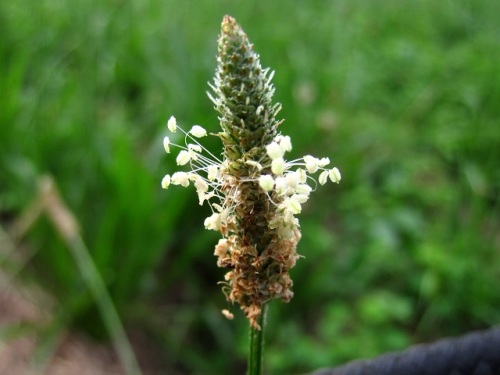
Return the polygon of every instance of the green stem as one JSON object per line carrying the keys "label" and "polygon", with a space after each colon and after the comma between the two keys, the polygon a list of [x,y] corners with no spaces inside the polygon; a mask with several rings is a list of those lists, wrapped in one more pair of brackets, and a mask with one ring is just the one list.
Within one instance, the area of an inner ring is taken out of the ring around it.
{"label": "green stem", "polygon": [[118,356],[122,364],[125,375],[140,375],[141,371],[117,311],[100,273],[96,266],[90,253],[78,231],[78,226],[72,213],[66,205],[58,191],[54,181],[49,176],[45,176],[40,179],[40,197],[45,209],[51,220],[66,243],[85,282],[96,303],[96,305],[101,314],[104,324],[108,330],[115,347]]}
{"label": "green stem", "polygon": [[262,375],[263,360],[264,342],[264,337],[266,322],[267,308],[267,304],[264,304],[262,308],[262,312],[260,317],[258,323],[261,327],[260,331],[250,326],[250,344],[248,362],[248,371],[247,375]]}
{"label": "green stem", "polygon": [[97,307],[101,314],[105,325],[108,330],[122,365],[125,374],[130,375],[140,375],[141,371],[132,348],[126,334],[120,318],[116,309],[108,292],[105,284],[85,244],[80,236],[76,234],[75,238],[68,241],[68,245],[82,276],[95,300]]}

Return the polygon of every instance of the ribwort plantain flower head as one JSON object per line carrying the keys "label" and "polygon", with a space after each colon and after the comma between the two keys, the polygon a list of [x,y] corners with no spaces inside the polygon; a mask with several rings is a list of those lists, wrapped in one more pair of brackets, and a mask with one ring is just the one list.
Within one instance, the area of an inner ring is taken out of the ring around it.
{"label": "ribwort plantain flower head", "polygon": [[323,186],[328,180],[337,183],[342,179],[338,168],[329,168],[330,160],[309,155],[289,161],[285,157],[292,149],[292,142],[289,136],[281,134],[277,129],[283,120],[276,119],[282,105],[273,102],[274,87],[271,82],[274,73],[261,67],[259,57],[242,29],[232,17],[225,16],[222,23],[222,30],[218,40],[217,66],[214,81],[210,86],[212,90],[208,95],[219,115],[221,131],[213,135],[219,137],[224,148],[220,157],[210,153],[197,140],[207,135],[207,131],[199,125],[195,125],[188,131],[184,131],[173,116],[168,120],[167,127],[172,134],[179,130],[184,134],[184,144],[173,144],[168,136],[164,138],[163,146],[168,154],[173,146],[180,150],[175,160],[179,166],[189,165],[190,171],[178,171],[163,178],[161,184],[166,190],[170,185],[195,186],[200,205],[207,201],[213,213],[204,221],[205,229],[220,231],[222,236],[215,248],[218,266],[229,269],[221,283],[228,301],[238,303],[254,328],[260,329],[257,322],[264,304],[274,299],[281,299],[287,303],[292,297],[292,281],[288,273],[299,257],[295,249],[301,236],[297,216],[317,184],[316,180],[312,175],[319,173],[317,180]]}

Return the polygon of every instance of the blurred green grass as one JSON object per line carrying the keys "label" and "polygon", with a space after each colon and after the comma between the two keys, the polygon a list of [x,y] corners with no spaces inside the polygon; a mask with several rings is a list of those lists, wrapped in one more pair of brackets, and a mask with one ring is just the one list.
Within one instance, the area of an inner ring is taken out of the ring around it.
{"label": "blurred green grass", "polygon": [[[290,304],[273,303],[270,310],[267,365],[269,374],[299,373],[441,337],[497,324],[500,320],[499,272],[500,104],[500,3],[494,0],[437,2],[429,0],[383,1],[196,1],[21,1],[0,3],[0,212],[3,224],[9,224],[34,197],[36,177],[51,172],[83,229],[83,236],[126,325],[144,332],[157,346],[165,373],[213,374],[243,371],[246,346],[246,320],[239,314],[233,323],[223,320],[218,310],[227,306],[216,284],[223,276],[212,255],[217,236],[202,229],[207,209],[198,207],[194,192],[181,189],[160,190],[161,176],[176,169],[174,159],[163,154],[162,143],[167,118],[173,113],[185,126],[200,123],[215,132],[217,117],[204,93],[215,69],[216,39],[223,14],[231,14],[240,22],[261,55],[262,63],[275,70],[276,99],[283,103],[283,133],[293,136],[295,155],[329,156],[342,172],[342,184],[319,189],[301,217],[303,236],[298,251],[305,256],[292,272],[296,295]],[[37,254],[20,276],[34,274],[61,302],[63,323],[105,337],[94,303],[62,242],[46,222],[40,222],[26,240]]]}

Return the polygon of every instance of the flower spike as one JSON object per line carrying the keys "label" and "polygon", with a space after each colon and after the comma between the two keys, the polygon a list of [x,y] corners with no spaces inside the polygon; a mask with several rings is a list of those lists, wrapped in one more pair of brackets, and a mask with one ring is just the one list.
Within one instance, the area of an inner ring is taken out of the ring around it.
{"label": "flower spike", "polygon": [[260,329],[258,322],[264,304],[276,298],[287,302],[293,297],[292,281],[288,273],[299,257],[295,249],[301,236],[297,216],[313,190],[307,181],[313,181],[314,187],[318,184],[312,175],[319,172],[318,183],[323,185],[330,181],[337,183],[342,179],[337,167],[329,169],[324,168],[331,162],[329,158],[317,158],[310,155],[288,162],[284,154],[293,150],[290,137],[278,133],[278,126],[283,122],[277,118],[282,105],[273,101],[274,87],[271,82],[274,72],[261,67],[259,56],[243,30],[232,17],[224,16],[218,43],[217,67],[209,96],[220,116],[221,131],[215,135],[222,141],[224,159],[220,160],[198,143],[197,139],[207,136],[207,130],[196,124],[187,132],[180,127],[173,116],[168,120],[167,127],[172,134],[179,130],[186,135],[185,146],[173,144],[167,136],[164,140],[164,148],[168,154],[172,146],[181,149],[176,158],[178,166],[190,165],[191,172],[176,172],[163,178],[162,187],[166,189],[171,184],[186,187],[192,182],[195,187],[200,205],[207,201],[213,212],[204,222],[205,229],[220,231],[223,237],[216,246],[217,266],[229,269],[224,278],[223,289],[229,302],[238,303],[255,329]]}

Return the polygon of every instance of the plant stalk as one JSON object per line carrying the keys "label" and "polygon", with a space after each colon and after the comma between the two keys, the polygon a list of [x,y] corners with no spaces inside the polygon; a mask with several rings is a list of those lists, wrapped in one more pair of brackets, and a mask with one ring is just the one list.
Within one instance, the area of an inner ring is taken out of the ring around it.
{"label": "plant stalk", "polygon": [[104,323],[110,335],[123,368],[125,375],[139,375],[142,373],[138,364],[133,350],[128,339],[122,323],[104,282],[91,256],[87,247],[79,233],[78,226],[76,219],[65,203],[60,195],[52,178],[48,176],[45,176],[40,179],[40,193],[44,208],[60,234],[64,239],[89,290],[94,298],[97,307],[101,314]]}
{"label": "plant stalk", "polygon": [[262,306],[262,313],[258,319],[258,323],[262,329],[259,330],[251,326],[250,327],[250,333],[248,365],[248,371],[247,375],[261,375],[263,366],[264,338],[265,331],[266,325],[267,308],[267,303]]}

